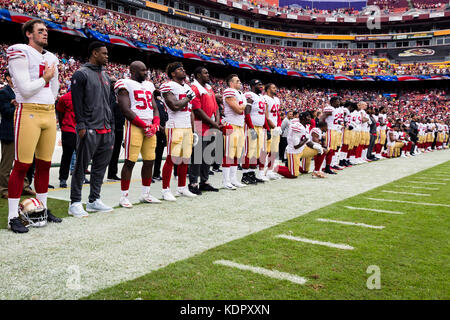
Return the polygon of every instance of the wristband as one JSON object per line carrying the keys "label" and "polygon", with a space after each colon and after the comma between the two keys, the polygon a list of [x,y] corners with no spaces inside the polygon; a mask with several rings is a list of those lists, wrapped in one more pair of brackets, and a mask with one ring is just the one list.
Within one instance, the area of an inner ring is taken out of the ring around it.
{"label": "wristband", "polygon": [[136,115],[137,116],[133,119],[131,123],[135,125],[136,126],[143,128],[147,127],[147,124]]}

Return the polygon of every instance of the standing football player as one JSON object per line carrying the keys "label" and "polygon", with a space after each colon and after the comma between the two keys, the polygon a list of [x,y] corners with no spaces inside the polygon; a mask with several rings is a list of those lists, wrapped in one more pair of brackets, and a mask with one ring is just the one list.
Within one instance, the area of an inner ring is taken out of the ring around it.
{"label": "standing football player", "polygon": [[246,186],[237,181],[237,176],[238,162],[241,157],[244,144],[244,129],[245,117],[244,112],[246,107],[247,101],[244,94],[240,91],[242,88],[242,84],[239,78],[236,74],[231,74],[225,79],[228,87],[223,93],[224,117],[224,122],[232,127],[224,135],[224,154],[222,166],[223,176],[223,185],[225,189],[232,190]]}
{"label": "standing football player", "polygon": [[168,120],[166,124],[167,148],[167,155],[162,174],[163,182],[162,191],[163,199],[169,201],[176,201],[176,199],[170,190],[170,180],[174,164],[177,164],[178,187],[176,193],[177,196],[194,197],[198,196],[190,192],[186,183],[186,178],[191,157],[194,140],[193,127],[192,106],[191,101],[195,98],[195,94],[185,82],[186,78],[186,72],[181,62],[174,62],[167,65],[166,72],[170,80],[160,86],[160,88],[168,114]]}
{"label": "standing football player", "polygon": [[268,168],[266,176],[270,179],[279,179],[280,177],[272,171],[275,164],[275,160],[278,156],[279,148],[280,137],[282,132],[281,128],[280,105],[280,99],[276,96],[278,89],[274,83],[270,83],[265,85],[265,90],[266,94],[264,98],[267,104],[266,115],[268,125],[271,130],[271,139],[267,141]]}
{"label": "standing football player", "polygon": [[139,200],[144,203],[160,203],[161,201],[150,195],[150,187],[152,179],[152,175],[153,163],[155,159],[156,137],[160,122],[159,114],[154,95],[155,87],[152,82],[146,81],[147,75],[147,67],[142,61],[134,61],[130,66],[131,79],[122,79],[117,81],[115,85],[119,107],[126,119],[125,126],[125,161],[121,173],[121,197],[119,201],[119,205],[126,208],[132,208],[132,205],[128,198],[129,187],[133,168],[137,160],[140,152],[142,156],[143,164],[141,172],[142,186],[142,194]]}
{"label": "standing football player", "polygon": [[[7,55],[9,71],[15,89],[16,99],[19,105],[15,112],[14,128],[15,142],[15,160],[8,184],[8,228],[17,233],[25,233],[29,231],[18,218],[19,202],[25,176],[35,157],[36,158],[35,181],[36,198],[42,203],[43,207],[47,208],[47,197],[49,178],[49,172],[56,139],[56,126],[55,103],[59,88],[58,71],[57,66],[59,62],[55,55],[44,49],[48,43],[48,31],[43,21],[35,19],[26,22],[22,27],[22,32],[27,44],[18,44],[11,46],[7,49]],[[61,222],[61,219],[55,217],[48,212],[48,221]]]}

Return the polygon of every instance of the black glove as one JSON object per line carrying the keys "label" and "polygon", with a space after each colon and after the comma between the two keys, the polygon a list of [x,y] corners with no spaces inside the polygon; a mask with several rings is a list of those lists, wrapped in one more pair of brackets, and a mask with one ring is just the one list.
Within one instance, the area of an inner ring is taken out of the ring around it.
{"label": "black glove", "polygon": [[267,140],[271,140],[271,131],[269,130],[267,130]]}

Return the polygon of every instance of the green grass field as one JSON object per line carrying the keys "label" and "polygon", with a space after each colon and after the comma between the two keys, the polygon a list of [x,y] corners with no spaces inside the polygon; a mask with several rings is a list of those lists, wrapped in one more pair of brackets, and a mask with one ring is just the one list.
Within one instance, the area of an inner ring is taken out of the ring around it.
{"label": "green grass field", "polygon": [[[440,184],[416,184],[407,182],[449,178],[450,162],[440,165],[388,184],[351,198],[341,201],[268,229],[214,248],[186,260],[180,261],[131,281],[124,282],[91,295],[85,299],[304,299],[450,299],[450,250],[449,241],[450,219],[450,180],[432,180]],[[307,282],[302,285],[216,264],[216,260],[229,260],[241,264],[284,272],[306,278]],[[344,250],[278,238],[282,234],[352,246],[355,250]],[[366,273],[368,266],[376,265],[380,268],[381,289],[368,290],[366,283],[371,274]],[[356,226],[317,221],[318,218],[362,223],[386,227],[383,229],[373,229]],[[402,212],[402,215],[358,210],[348,210],[345,206],[359,207]],[[367,198],[389,199],[447,205],[443,206],[376,201]],[[422,196],[386,193],[382,190],[426,194],[431,196]],[[66,204],[56,213],[61,216],[66,214]],[[418,189],[424,187],[433,189]]]}

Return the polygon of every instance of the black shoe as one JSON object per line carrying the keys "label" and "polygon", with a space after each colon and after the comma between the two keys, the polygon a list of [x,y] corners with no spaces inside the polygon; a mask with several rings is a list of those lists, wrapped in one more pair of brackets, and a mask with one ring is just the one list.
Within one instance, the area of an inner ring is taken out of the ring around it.
{"label": "black shoe", "polygon": [[84,178],[84,182],[82,183],[86,184],[90,184],[90,181],[86,178]]}
{"label": "black shoe", "polygon": [[252,184],[256,184],[256,182],[252,180],[249,176],[249,173],[244,173],[241,180],[242,183],[248,185]]}
{"label": "black shoe", "polygon": [[160,176],[153,176],[153,179],[156,181],[162,181],[162,177]]}
{"label": "black shoe", "polygon": [[9,223],[10,227],[10,230],[14,232],[15,233],[25,233],[29,231],[27,227],[26,228],[18,217],[14,217],[16,218],[11,219]]}
{"label": "black shoe", "polygon": [[67,184],[65,180],[61,180],[60,182],[60,186],[58,187],[63,188],[67,188]]}
{"label": "black shoe", "polygon": [[115,181],[119,181],[122,179],[120,178],[116,175],[114,176],[110,176],[106,179],[110,180]]}
{"label": "black shoe", "polygon": [[370,157],[366,159],[369,159],[367,160],[374,161],[378,161],[379,159],[375,157]]}
{"label": "black shoe", "polygon": [[337,174],[337,173],[333,171],[329,168],[325,168],[323,171],[324,173],[331,174]]}
{"label": "black shoe", "polygon": [[53,215],[49,209],[47,209],[47,221],[50,222],[57,223],[61,223],[62,221],[62,219],[57,217]]}
{"label": "black shoe", "polygon": [[200,185],[199,190],[202,191],[218,192],[220,190],[216,188],[215,188],[211,185],[208,183],[200,183]]}
{"label": "black shoe", "polygon": [[201,195],[203,193],[199,190],[198,186],[193,186],[189,185],[188,188],[190,192],[197,195]]}
{"label": "black shoe", "polygon": [[216,172],[222,172],[222,169],[221,171],[220,167],[216,168],[213,168],[213,171]]}
{"label": "black shoe", "polygon": [[346,165],[345,160],[340,160],[339,162],[339,166],[342,167],[346,167]]}
{"label": "black shoe", "polygon": [[48,184],[48,188],[50,189],[54,189],[56,188],[52,185]]}
{"label": "black shoe", "polygon": [[257,183],[262,183],[266,182],[256,177],[255,172],[251,171],[253,172],[249,172],[249,175],[250,179],[254,180],[256,184]]}
{"label": "black shoe", "polygon": [[239,164],[238,166],[238,170],[242,170],[242,166]]}
{"label": "black shoe", "polygon": [[209,175],[214,175],[214,171],[210,170],[209,173]]}

